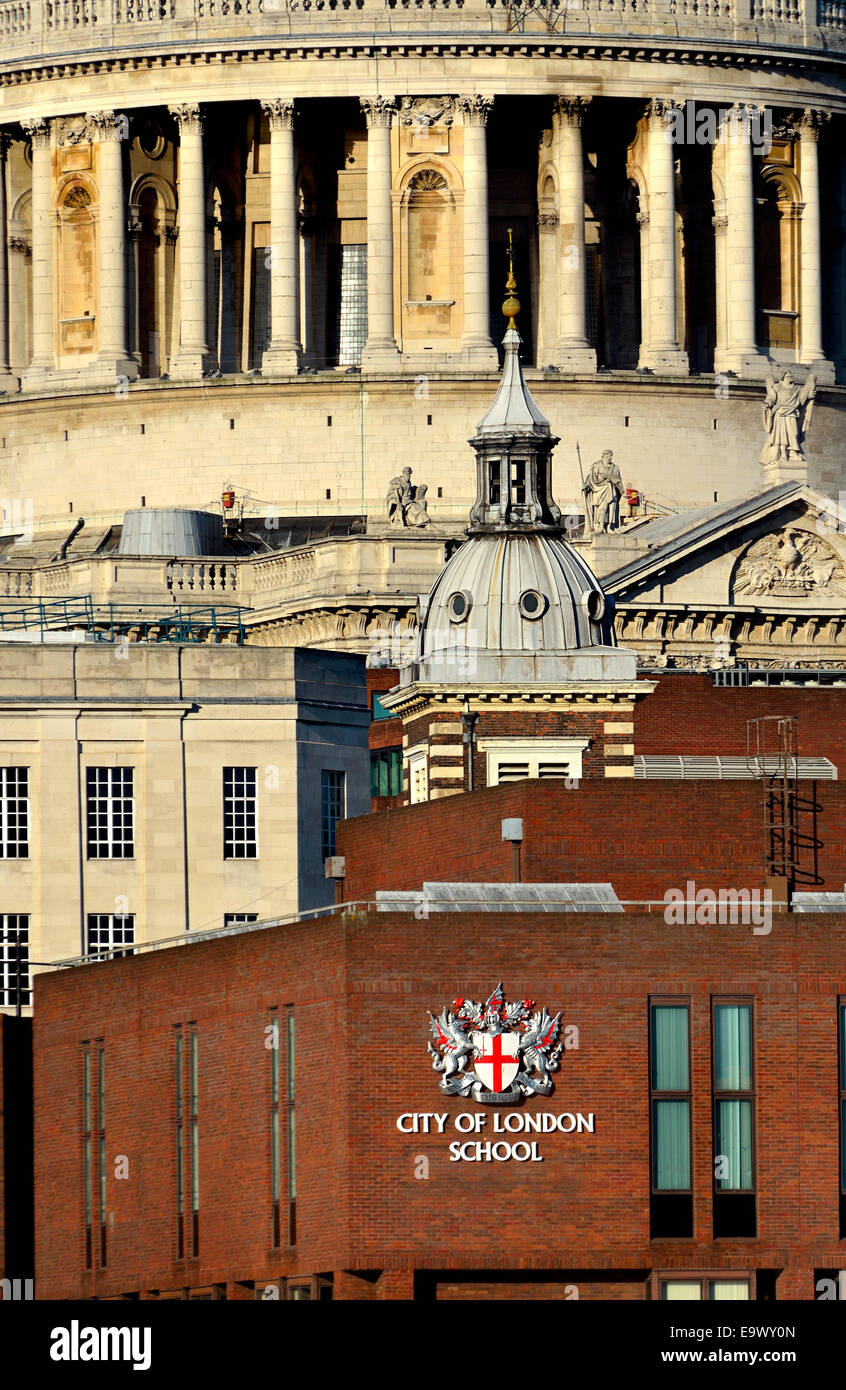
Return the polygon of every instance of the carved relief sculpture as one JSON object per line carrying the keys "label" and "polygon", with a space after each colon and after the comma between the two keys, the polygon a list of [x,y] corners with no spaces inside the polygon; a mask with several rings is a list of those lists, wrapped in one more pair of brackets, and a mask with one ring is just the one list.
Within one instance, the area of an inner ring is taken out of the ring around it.
{"label": "carved relief sculpture", "polygon": [[804,598],[812,594],[837,595],[846,594],[846,570],[838,554],[819,537],[794,527],[787,527],[780,533],[766,536],[751,545],[738,564],[733,585],[733,595],[751,597],[765,595],[776,597]]}

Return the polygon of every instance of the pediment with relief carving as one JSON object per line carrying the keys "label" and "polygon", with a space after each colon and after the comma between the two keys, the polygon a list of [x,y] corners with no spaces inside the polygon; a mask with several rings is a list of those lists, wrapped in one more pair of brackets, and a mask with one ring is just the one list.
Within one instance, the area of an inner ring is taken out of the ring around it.
{"label": "pediment with relief carving", "polygon": [[796,526],[787,526],[752,543],[739,558],[732,577],[731,598],[746,600],[766,597],[798,600],[846,595],[846,568],[837,552],[820,536]]}

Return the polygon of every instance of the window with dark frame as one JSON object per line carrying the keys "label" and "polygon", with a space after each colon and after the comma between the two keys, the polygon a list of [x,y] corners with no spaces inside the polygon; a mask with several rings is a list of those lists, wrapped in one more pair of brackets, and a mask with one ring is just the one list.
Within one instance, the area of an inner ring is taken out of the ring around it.
{"label": "window with dark frame", "polygon": [[297,1185],[295,1095],[296,1058],[295,1053],[295,1020],[292,1006],[287,1006],[285,1014],[286,1057],[286,1158],[288,1205],[288,1245],[293,1247],[297,1242],[296,1209]]}
{"label": "window with dark frame", "polygon": [[345,816],[345,772],[325,769],[321,773],[321,812],[322,856],[323,860],[336,854],[336,833],[337,823]]}
{"label": "window with dark frame", "polygon": [[102,955],[117,958],[132,955],[135,938],[135,919],[133,914],[104,914],[88,913],[87,918],[87,955],[92,956]]}
{"label": "window with dark frame", "polygon": [[12,1008],[25,1007],[31,1005],[31,992],[29,950],[29,914],[0,914],[0,1006]]}
{"label": "window with dark frame", "polygon": [[374,722],[383,720],[395,717],[392,712],[386,709],[382,702],[381,694],[385,694],[387,692],[376,693],[374,692],[371,697],[371,717]]}
{"label": "window with dark frame", "polygon": [[723,1274],[703,1277],[698,1273],[688,1276],[674,1274],[660,1280],[660,1299],[672,1301],[744,1301],[752,1299],[752,1280],[748,1277],[737,1277]]}
{"label": "window with dark frame", "polygon": [[840,1110],[839,1116],[840,1122],[840,1240],[846,1240],[846,999],[838,999],[838,1079]]}
{"label": "window with dark frame", "polygon": [[729,998],[712,1000],[713,1157],[714,1165],[713,1229],[714,1238],[735,1238],[754,1237],[756,1232],[755,1093],[753,1009],[751,999]]}
{"label": "window with dark frame", "polygon": [[650,1239],[693,1237],[692,1148],[692,1113],[689,1001],[683,997],[649,1001],[650,1127]]}
{"label": "window with dark frame", "polygon": [[258,921],[258,913],[240,913],[224,913],[224,928],[231,927],[254,924]]}
{"label": "window with dark frame", "polygon": [[224,859],[258,858],[257,835],[257,770],[253,767],[223,767],[223,780]]}
{"label": "window with dark frame", "polygon": [[370,756],[371,778],[371,797],[399,796],[403,789],[402,766],[402,747],[373,750]]}
{"label": "window with dark frame", "polygon": [[176,1233],[177,1260],[183,1260],[185,1255],[185,1231],[184,1227],[185,1207],[184,1093],[184,1039],[181,1025],[174,1025],[174,1114],[177,1228]]}
{"label": "window with dark frame", "polygon": [[270,1158],[272,1241],[272,1248],[277,1249],[281,1243],[281,1165],[280,1142],[280,1072],[279,1063],[280,1045],[278,1009],[271,1008],[268,1028],[270,1113]]}
{"label": "window with dark frame", "polygon": [[87,836],[87,855],[89,859],[134,858],[134,826],[133,769],[126,767],[87,767],[86,772]]}
{"label": "window with dark frame", "polygon": [[28,767],[0,767],[0,859],[29,858],[29,804]]}

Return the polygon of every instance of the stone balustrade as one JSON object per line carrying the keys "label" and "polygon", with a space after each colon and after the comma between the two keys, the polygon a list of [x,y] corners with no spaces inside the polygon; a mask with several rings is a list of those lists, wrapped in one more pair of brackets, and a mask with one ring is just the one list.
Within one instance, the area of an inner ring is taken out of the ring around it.
{"label": "stone balustrade", "polygon": [[846,46],[846,4],[841,0],[549,0],[531,5],[510,0],[0,0],[0,70],[18,59],[101,50],[127,50],[141,42],[169,49],[210,39],[331,40],[341,33],[354,44],[382,35],[395,41],[402,35],[448,39],[451,34],[466,36],[627,35],[690,41],[722,39],[843,51]]}

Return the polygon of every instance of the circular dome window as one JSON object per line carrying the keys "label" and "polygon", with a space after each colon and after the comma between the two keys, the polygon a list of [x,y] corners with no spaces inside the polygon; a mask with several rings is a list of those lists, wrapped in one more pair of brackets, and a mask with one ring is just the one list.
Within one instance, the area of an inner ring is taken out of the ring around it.
{"label": "circular dome window", "polygon": [[531,620],[536,620],[542,617],[546,611],[548,604],[546,597],[536,590],[530,589],[522,593],[519,600],[519,611],[524,618]]}
{"label": "circular dome window", "polygon": [[447,600],[447,610],[450,620],[454,623],[460,623],[466,621],[472,606],[472,597],[467,591],[454,591]]}
{"label": "circular dome window", "polygon": [[600,620],[603,616],[605,612],[605,599],[603,593],[598,590],[594,590],[587,593],[582,600],[587,611],[589,618],[594,621]]}

